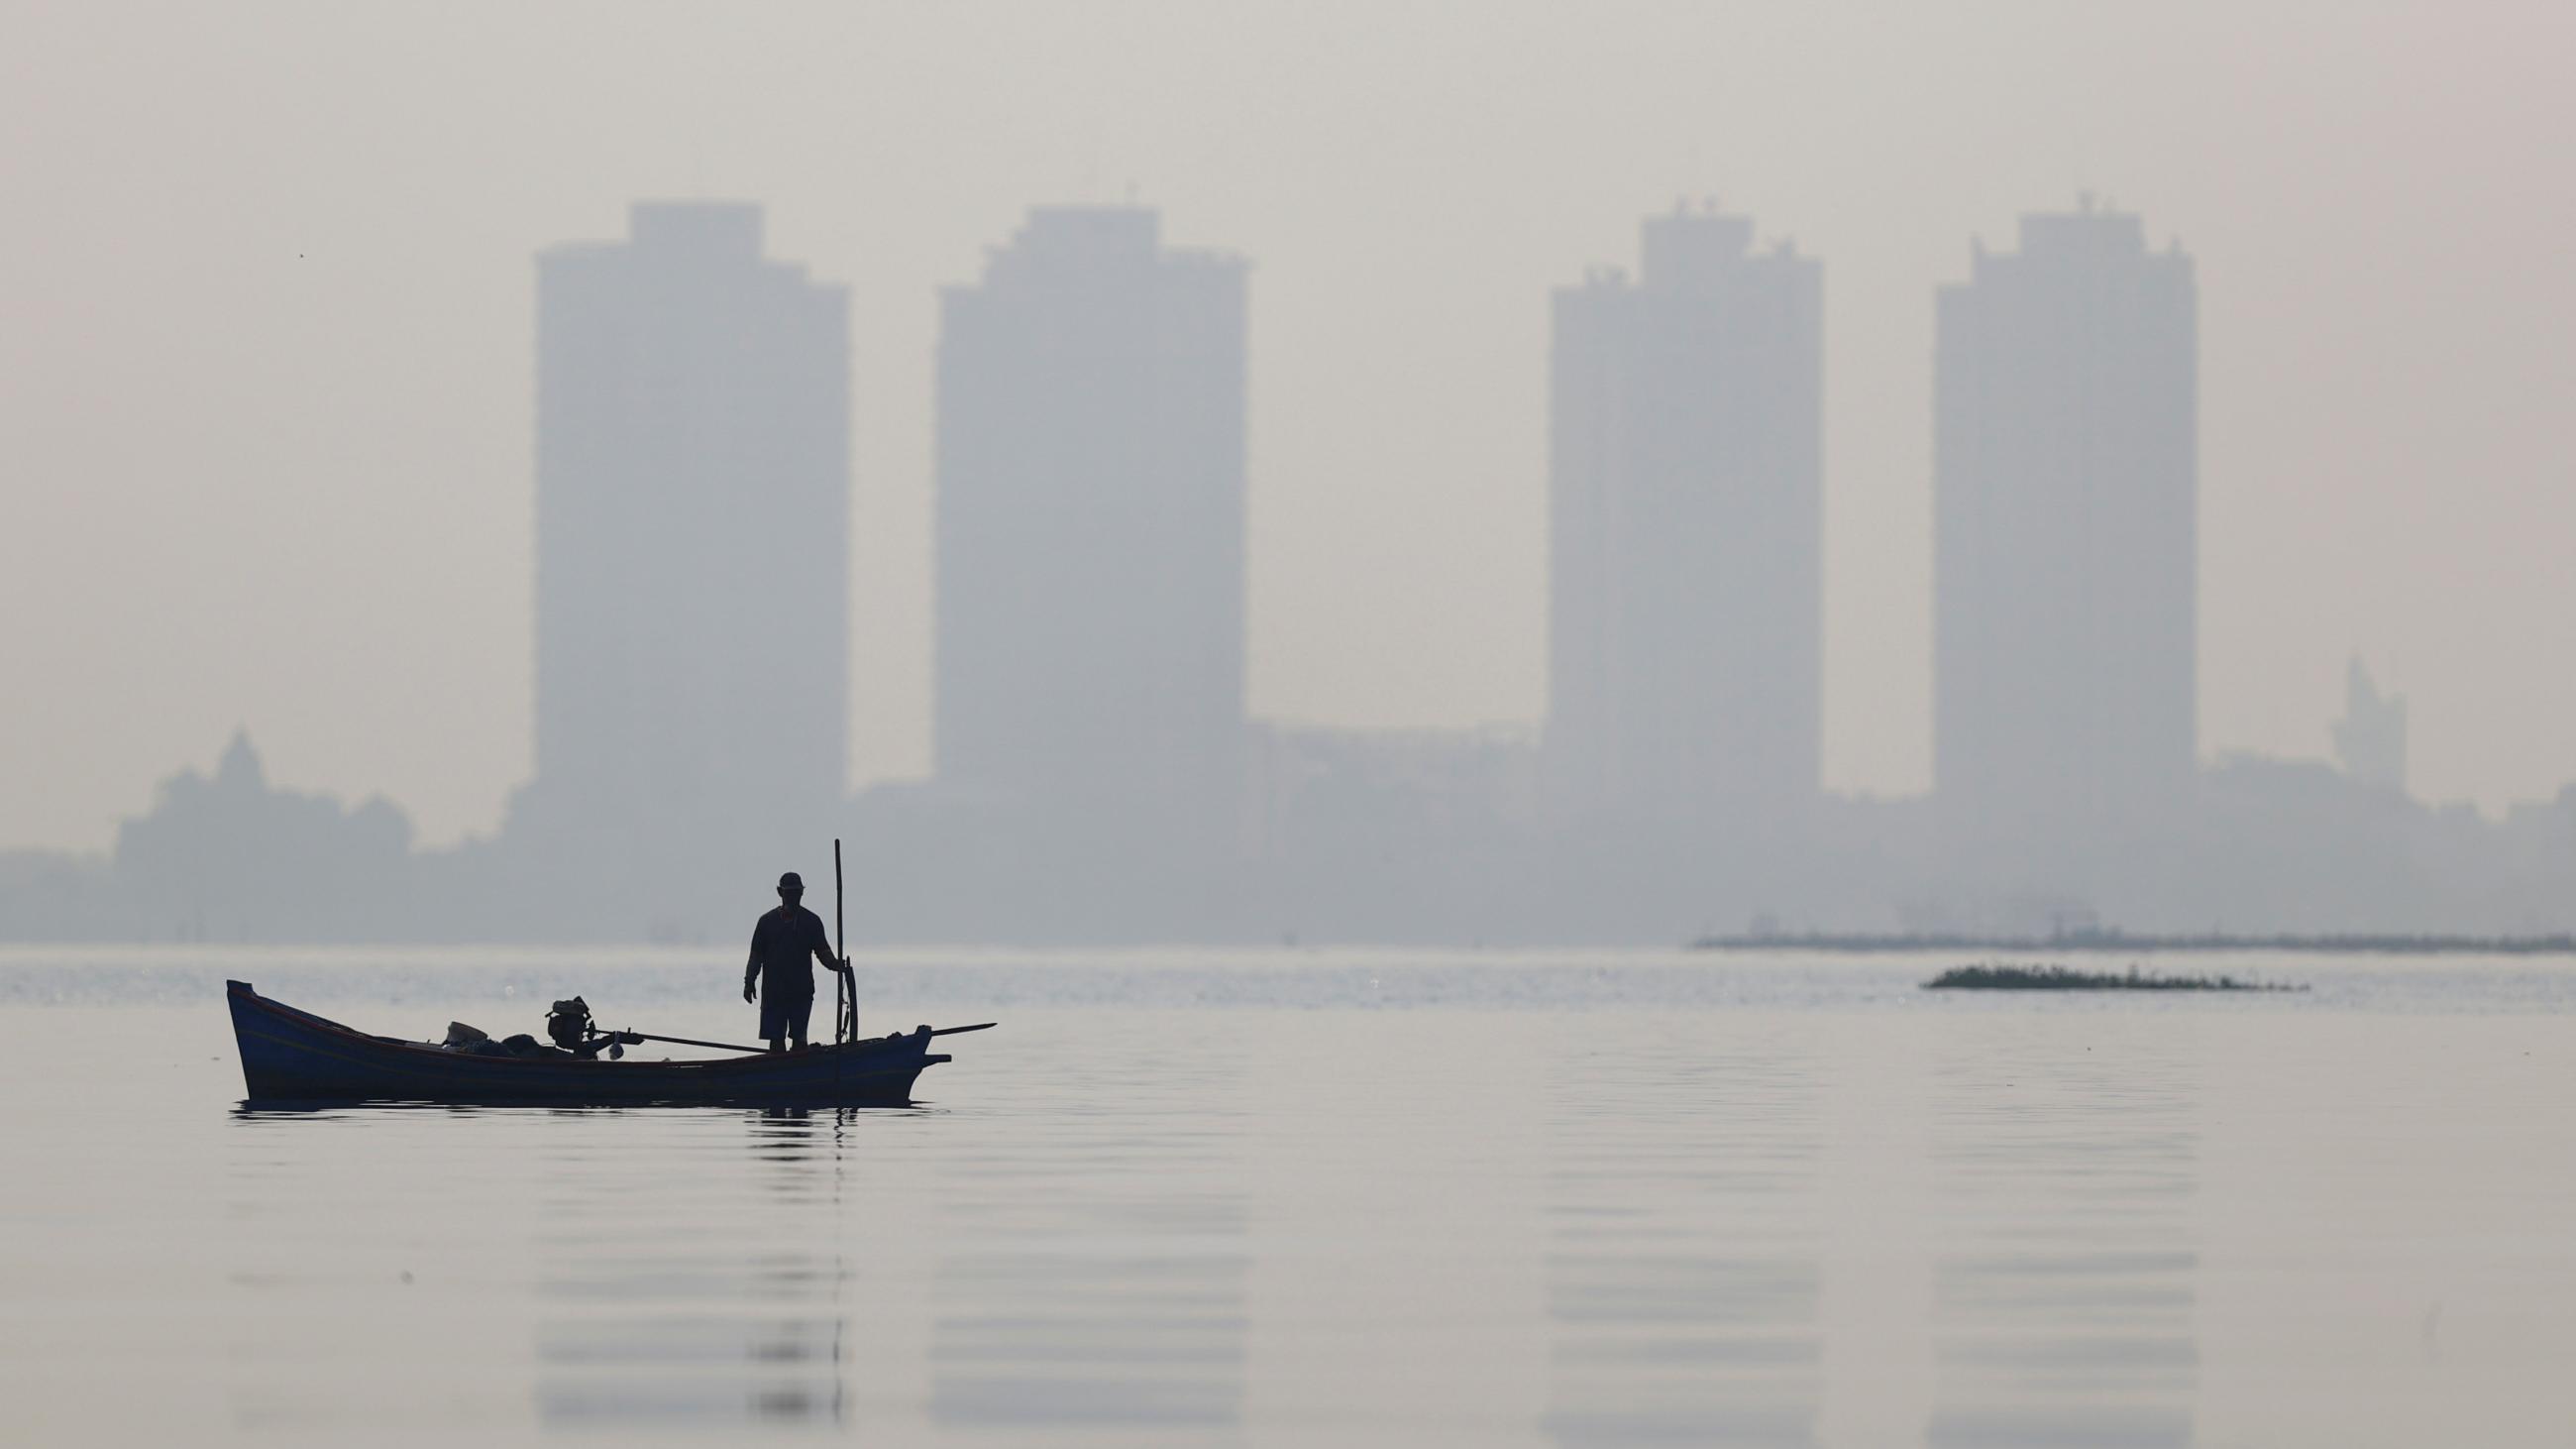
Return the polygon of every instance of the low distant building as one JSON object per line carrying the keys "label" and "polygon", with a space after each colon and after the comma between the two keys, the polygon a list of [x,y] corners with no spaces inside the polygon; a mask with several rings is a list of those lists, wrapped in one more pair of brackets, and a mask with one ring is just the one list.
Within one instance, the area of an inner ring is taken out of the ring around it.
{"label": "low distant building", "polygon": [[404,812],[380,796],[348,809],[335,797],[272,787],[246,733],[237,733],[211,777],[190,769],[162,783],[153,812],[121,823],[113,858],[115,884],[136,934],[150,940],[276,942],[405,938],[419,932],[407,889],[414,829]]}
{"label": "low distant building", "polygon": [[1535,731],[1512,726],[1462,730],[1361,730],[1267,723],[1253,729],[1250,809],[1252,886],[1245,906],[1256,929],[1266,925],[1285,941],[1437,941],[1458,944],[1500,933],[1508,914],[1502,909],[1537,802],[1538,744]]}
{"label": "low distant building", "polygon": [[1433,812],[1449,818],[1526,823],[1536,809],[1538,741],[1534,729],[1508,725],[1456,730],[1361,730],[1265,722],[1255,728],[1253,816],[1257,829],[1274,830],[1286,817],[1323,810],[1358,824],[1376,811]]}
{"label": "low distant building", "polygon": [[130,939],[135,934],[118,905],[112,868],[104,855],[31,849],[0,850],[0,942]]}
{"label": "low distant building", "polygon": [[2363,784],[2403,795],[2406,789],[2407,706],[2403,696],[2381,694],[2358,656],[2348,663],[2346,714],[2332,729],[2337,760],[2346,775]]}

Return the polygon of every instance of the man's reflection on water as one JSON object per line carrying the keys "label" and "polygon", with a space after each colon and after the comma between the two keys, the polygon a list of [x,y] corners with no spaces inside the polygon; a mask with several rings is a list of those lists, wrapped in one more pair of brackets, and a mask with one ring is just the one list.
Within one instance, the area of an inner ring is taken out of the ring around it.
{"label": "man's reflection on water", "polygon": [[2189,1226],[2198,1147],[2187,1059],[2113,1041],[2049,1059],[2021,1050],[1962,1050],[1935,1083],[1934,1166],[1943,1222],[1952,1224],[1937,1248],[1933,1304],[1938,1397],[1924,1436],[1929,1449],[2020,1449],[2025,1446],[2161,1449],[2193,1442],[2197,1354],[2193,1325],[2197,1261]]}
{"label": "man's reflection on water", "polygon": [[[571,1169],[548,1204],[558,1224],[540,1237],[548,1259],[539,1297],[555,1311],[538,1322],[539,1416],[552,1427],[740,1422],[838,1424],[846,1415],[847,1266],[836,1246],[846,1112],[770,1109],[731,1120],[747,1127],[755,1202],[744,1206],[739,1238],[712,1237],[698,1227],[700,1198],[667,1219],[650,1183]],[[720,1147],[723,1141],[691,1139],[693,1147]],[[720,1159],[713,1170],[736,1173]]]}
{"label": "man's reflection on water", "polygon": [[1695,1042],[1631,1061],[1588,1059],[1560,1063],[1551,1123],[1547,1311],[1553,1326],[1545,1433],[1559,1446],[1812,1444],[1821,1400],[1820,1243],[1808,1218],[1822,1142],[1811,1050],[1785,1039],[1762,1053],[1712,1057]]}

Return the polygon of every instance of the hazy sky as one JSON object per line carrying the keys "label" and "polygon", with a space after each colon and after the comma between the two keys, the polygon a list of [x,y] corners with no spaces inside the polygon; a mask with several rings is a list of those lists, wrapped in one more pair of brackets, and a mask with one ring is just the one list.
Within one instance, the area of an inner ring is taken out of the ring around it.
{"label": "hazy sky", "polygon": [[13,5],[0,65],[0,688],[0,845],[100,846],[174,768],[207,763],[244,723],[283,783],[400,800],[434,842],[489,828],[529,766],[532,260],[543,245],[619,235],[634,197],[738,196],[768,205],[772,252],[850,286],[854,329],[854,780],[918,771],[927,759],[930,379],[935,287],[968,279],[1029,203],[1136,198],[1162,207],[1168,237],[1252,258],[1251,704],[1257,715],[1349,724],[1434,725],[1534,718],[1543,690],[1546,294],[1593,262],[1630,262],[1641,214],[1712,193],[1825,262],[1828,783],[1902,793],[1928,782],[1930,337],[1933,286],[1965,274],[1972,236],[2009,246],[2016,216],[2095,189],[2195,254],[2202,295],[2202,748],[2321,755],[2351,650],[2412,701],[2418,792],[2497,805],[2576,780],[2576,273],[2575,10],[2558,5],[1918,4],[643,5],[590,5]]}

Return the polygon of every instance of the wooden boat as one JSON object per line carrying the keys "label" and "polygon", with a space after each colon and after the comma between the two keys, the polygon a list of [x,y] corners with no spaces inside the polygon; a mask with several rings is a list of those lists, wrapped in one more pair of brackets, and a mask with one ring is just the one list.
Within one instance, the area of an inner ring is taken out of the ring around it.
{"label": "wooden boat", "polygon": [[803,1107],[907,1105],[915,1079],[926,1068],[952,1059],[928,1049],[936,1033],[925,1027],[917,1032],[787,1052],[680,1061],[599,1060],[558,1053],[528,1056],[482,1055],[450,1050],[442,1045],[367,1034],[259,995],[245,982],[229,981],[228,1001],[248,1095],[255,1102],[363,1101],[506,1105],[744,1105]]}

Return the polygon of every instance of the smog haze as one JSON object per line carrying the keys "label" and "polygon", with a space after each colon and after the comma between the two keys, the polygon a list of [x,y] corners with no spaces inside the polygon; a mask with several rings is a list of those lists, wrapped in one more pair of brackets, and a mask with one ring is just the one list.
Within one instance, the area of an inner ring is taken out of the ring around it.
{"label": "smog haze", "polygon": [[2576,20],[2553,6],[2240,5],[1377,5],[55,6],[21,9],[0,75],[13,186],[0,244],[0,618],[0,845],[99,850],[175,767],[202,767],[245,725],[282,783],[401,803],[430,845],[492,830],[531,767],[534,256],[552,245],[621,236],[637,198],[756,200],[771,251],[849,294],[851,787],[930,768],[933,356],[940,287],[970,284],[1034,203],[1143,203],[1175,246],[1219,248],[1248,262],[1248,695],[1254,718],[1378,728],[1536,721],[1546,697],[1549,293],[1603,264],[1634,266],[1638,218],[1711,198],[1823,266],[1823,784],[1836,792],[1917,794],[1930,784],[1934,289],[1967,278],[1975,245],[2011,250],[2018,217],[2096,196],[2195,258],[2199,291],[2199,750],[2322,755],[2352,654],[2412,701],[2414,792],[2496,808],[2576,780],[2576,586],[2571,580],[2576,194],[2565,71]]}

